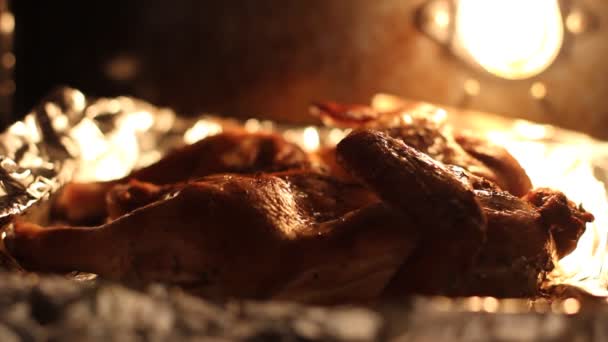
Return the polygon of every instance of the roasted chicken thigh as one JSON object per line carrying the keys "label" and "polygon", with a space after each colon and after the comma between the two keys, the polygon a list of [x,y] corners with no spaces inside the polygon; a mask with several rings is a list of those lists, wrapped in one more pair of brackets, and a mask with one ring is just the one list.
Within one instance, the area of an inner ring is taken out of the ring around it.
{"label": "roasted chicken thigh", "polygon": [[94,228],[55,227],[45,228],[22,222],[15,222],[13,233],[4,241],[12,254],[29,270],[62,272],[72,270],[93,272],[108,278],[132,282],[161,281],[180,285],[210,297],[268,298],[276,297],[317,302],[364,300],[377,297],[416,244],[418,233],[415,226],[407,227],[408,220],[397,211],[388,208],[361,186],[341,183],[326,177],[299,171],[273,174],[211,176],[182,186],[177,194],[143,207],[105,225]]}

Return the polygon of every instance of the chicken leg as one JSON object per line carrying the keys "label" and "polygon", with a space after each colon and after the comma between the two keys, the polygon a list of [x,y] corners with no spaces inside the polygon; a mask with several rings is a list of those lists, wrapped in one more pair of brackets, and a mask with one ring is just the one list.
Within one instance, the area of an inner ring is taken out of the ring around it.
{"label": "chicken leg", "polygon": [[407,227],[408,218],[379,202],[375,196],[361,186],[339,183],[327,177],[305,172],[287,172],[255,176],[233,175],[212,176],[184,185],[176,195],[147,205],[105,225],[93,228],[52,227],[47,229],[23,222],[15,222],[13,231],[5,240],[7,247],[20,263],[30,270],[57,272],[76,270],[92,272],[108,278],[137,283],[155,281],[175,283],[209,297],[270,298],[294,299],[318,303],[376,298],[397,269],[411,251],[417,240],[415,226]]}

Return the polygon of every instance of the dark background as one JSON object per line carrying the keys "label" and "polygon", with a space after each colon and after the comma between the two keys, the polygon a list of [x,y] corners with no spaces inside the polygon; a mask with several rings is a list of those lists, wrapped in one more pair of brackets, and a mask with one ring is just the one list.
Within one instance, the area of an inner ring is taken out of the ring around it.
{"label": "dark background", "polygon": [[[18,1],[11,2],[15,17],[16,90],[13,117],[23,115],[46,93],[58,84],[72,85],[93,96],[130,94],[142,97],[158,105],[171,106],[180,112],[193,114],[206,111],[238,116],[260,116],[297,122],[310,122],[306,107],[313,100],[330,99],[365,103],[374,93],[383,92],[449,105],[495,112],[514,117],[521,117],[584,131],[608,139],[608,2],[600,0],[563,1],[566,8],[579,6],[593,14],[598,25],[593,31],[576,37],[569,37],[556,62],[546,71],[532,79],[513,81],[499,79],[469,66],[442,46],[420,32],[414,25],[415,12],[425,0],[280,0],[168,1],[154,0],[116,1]],[[538,80],[547,86],[547,97],[541,101],[530,97],[530,87]],[[479,95],[470,98],[464,93],[463,86],[468,79],[476,79],[481,86]]]}
{"label": "dark background", "polygon": [[133,88],[126,84],[119,84],[107,78],[103,73],[102,66],[116,51],[131,49],[132,43],[137,41],[130,23],[137,13],[137,7],[143,5],[145,1],[45,1],[41,2],[25,1],[12,1],[11,7],[16,19],[14,47],[17,60],[15,75],[17,85],[14,106],[16,114],[23,114],[51,89],[59,84],[67,84],[84,90],[91,95],[115,95]]}

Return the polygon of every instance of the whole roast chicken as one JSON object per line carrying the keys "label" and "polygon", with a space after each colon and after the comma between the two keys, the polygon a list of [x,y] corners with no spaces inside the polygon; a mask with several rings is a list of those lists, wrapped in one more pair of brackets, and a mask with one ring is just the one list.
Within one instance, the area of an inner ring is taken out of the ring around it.
{"label": "whole roast chicken", "polygon": [[352,106],[317,106],[323,115],[339,118],[355,130],[335,147],[308,154],[278,135],[242,132],[222,133],[175,152],[158,163],[119,181],[69,185],[59,198],[55,209],[71,223],[102,216],[106,222],[94,227],[72,226],[43,227],[16,219],[4,242],[9,251],[26,270],[45,272],[87,271],[107,278],[136,283],[159,281],[178,285],[205,297],[228,298],[281,299],[323,304],[367,301],[410,294],[487,295],[502,297],[535,297],[556,260],[570,253],[593,216],[567,199],[562,193],[548,189],[533,189],[523,169],[506,151],[481,140],[459,137],[421,117],[395,123],[394,118],[402,113],[381,114],[368,109],[352,115]]}

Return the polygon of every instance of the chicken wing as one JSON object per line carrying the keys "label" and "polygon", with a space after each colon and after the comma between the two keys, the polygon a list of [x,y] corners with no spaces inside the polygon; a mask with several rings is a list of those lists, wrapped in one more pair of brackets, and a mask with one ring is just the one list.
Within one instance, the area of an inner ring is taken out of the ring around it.
{"label": "chicken wing", "polygon": [[[319,116],[326,124],[331,126],[372,129],[385,132],[391,137],[400,139],[408,145],[447,165],[454,165],[462,167],[472,173],[493,181],[503,189],[517,196],[521,196],[528,192],[532,186],[531,182],[524,170],[519,164],[505,149],[478,138],[474,139],[463,135],[454,136],[449,127],[436,121],[425,113],[410,112],[406,108],[388,112],[380,112],[370,107],[359,105],[345,105],[332,102],[315,104],[312,108],[313,114]],[[335,170],[336,175],[345,172],[333,162],[334,158],[330,152],[326,152],[320,156],[327,162],[328,168]]]}
{"label": "chicken wing", "polygon": [[337,147],[338,161],[357,178],[372,188],[383,200],[399,209],[415,219],[420,230],[424,232],[423,239],[411,259],[406,261],[397,277],[405,280],[397,279],[393,286],[399,286],[398,293],[451,293],[462,287],[463,277],[469,270],[480,251],[486,235],[486,217],[469,184],[454,175],[452,171],[437,161],[398,140],[379,132],[367,131],[355,131],[339,143]]}
{"label": "chicken wing", "polygon": [[[553,269],[555,257],[562,257],[571,252],[585,228],[585,223],[594,220],[592,215],[577,207],[560,192],[547,189],[539,189],[530,192],[522,199],[502,190],[490,181],[473,175],[458,167],[447,167],[403,143],[380,132],[368,131],[356,131],[339,143],[337,150],[339,159],[345,168],[375,191],[386,202],[417,218],[418,222],[428,230],[412,255],[408,259],[386,289],[390,294],[417,293],[463,295],[483,295],[519,297],[536,295],[548,271]],[[424,178],[429,178],[423,187],[414,185]]]}
{"label": "chicken wing", "polygon": [[519,163],[505,148],[491,143],[486,140],[475,137],[469,134],[459,134],[455,136],[455,141],[469,154],[491,169],[495,175],[494,180],[499,180],[499,186],[517,196],[522,196],[532,189],[532,183],[525,171]]}

